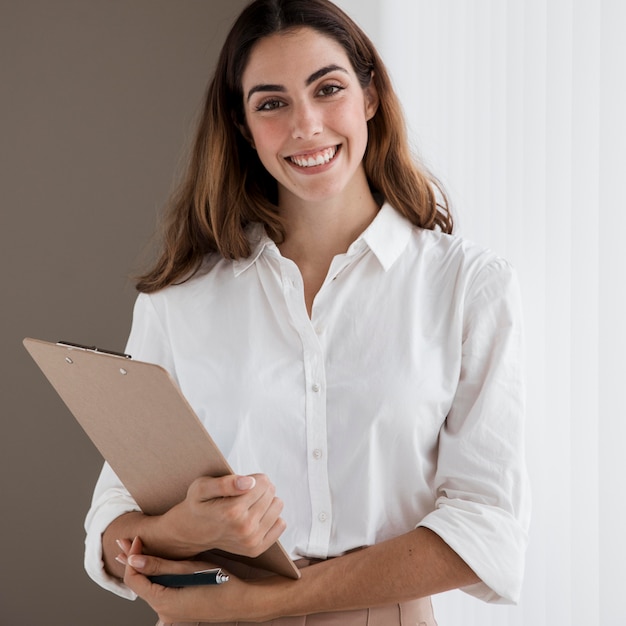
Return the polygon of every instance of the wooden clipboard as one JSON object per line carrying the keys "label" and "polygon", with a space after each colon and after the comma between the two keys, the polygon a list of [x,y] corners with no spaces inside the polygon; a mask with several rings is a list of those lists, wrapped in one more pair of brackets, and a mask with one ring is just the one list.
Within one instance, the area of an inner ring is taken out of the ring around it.
{"label": "wooden clipboard", "polygon": [[[128,356],[87,347],[27,338],[22,343],[96,447],[146,514],[155,515],[162,514],[185,498],[189,485],[199,476],[223,476],[234,472],[167,371],[158,365],[133,360]],[[277,542],[255,559],[228,554],[230,558],[295,579],[300,578],[300,572],[281,545]]]}

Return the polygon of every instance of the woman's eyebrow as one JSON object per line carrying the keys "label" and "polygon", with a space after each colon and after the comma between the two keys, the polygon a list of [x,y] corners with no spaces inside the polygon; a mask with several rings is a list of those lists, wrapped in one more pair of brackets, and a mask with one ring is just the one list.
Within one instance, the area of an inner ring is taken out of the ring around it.
{"label": "woman's eyebrow", "polygon": [[260,84],[256,85],[249,90],[247,97],[247,101],[249,101],[252,95],[257,92],[264,92],[268,91],[273,92],[285,92],[286,90],[285,86],[274,84]]}
{"label": "woman's eyebrow", "polygon": [[312,74],[307,78],[305,82],[306,86],[310,85],[317,80],[327,74],[334,71],[341,71],[348,74],[348,71],[344,68],[340,66],[332,64],[324,67],[318,70]]}
{"label": "woman's eyebrow", "polygon": [[[340,71],[348,74],[348,71],[343,67],[336,65],[328,65],[318,70],[309,76],[305,81],[305,85],[309,86],[314,82],[325,75],[334,71]],[[248,92],[247,97],[247,101],[249,101],[252,95],[258,92],[286,92],[286,88],[282,85],[276,84],[259,84],[252,87]]]}

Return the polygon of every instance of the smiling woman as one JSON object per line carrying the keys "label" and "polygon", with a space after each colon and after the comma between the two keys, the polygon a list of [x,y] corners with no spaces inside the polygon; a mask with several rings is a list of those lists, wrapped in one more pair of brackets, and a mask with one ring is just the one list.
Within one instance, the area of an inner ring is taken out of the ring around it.
{"label": "smiling woman", "polygon": [[[523,454],[520,303],[515,274],[505,260],[451,234],[452,219],[438,182],[412,159],[398,103],[383,64],[368,38],[329,0],[255,0],[240,15],[227,38],[209,91],[189,170],[165,223],[163,254],[141,281],[127,352],[168,369],[238,474],[221,478],[201,477],[190,486],[186,499],[160,516],[145,516],[108,466],[104,466],[87,520],[86,568],[99,584],[125,597],[140,596],[156,610],[162,623],[180,622],[306,624],[436,624],[429,596],[457,587],[487,601],[516,602],[521,585],[528,518],[528,495]],[[251,557],[260,554],[279,538],[303,574],[298,582],[220,561],[231,578],[218,588],[167,589],[149,581],[148,575],[210,569],[212,548]]]}
{"label": "smiling woman", "polygon": [[[354,220],[350,210],[363,211],[363,218],[358,220],[361,231],[379,210],[369,188],[363,162],[368,136],[367,122],[375,115],[378,103],[376,88],[371,80],[365,88],[361,86],[343,47],[334,40],[309,27],[265,37],[254,46],[242,78],[242,89],[247,96],[244,108],[243,132],[250,140],[261,162],[277,183],[279,207],[289,235],[298,231],[298,224],[315,222],[336,226],[338,221]],[[290,247],[290,240],[286,237],[283,246]],[[320,219],[320,210],[326,211],[324,218]]]}
{"label": "smiling woman", "polygon": [[[376,114],[368,122],[368,140],[363,163],[370,188],[378,192],[404,216],[417,226],[451,232],[452,220],[445,194],[434,177],[416,161],[407,141],[402,110],[382,60],[368,38],[340,9],[330,2],[278,2],[252,3],[233,26],[224,45],[208,94],[187,176],[174,199],[164,226],[165,252],[153,269],[139,280],[138,289],[153,292],[181,279],[200,268],[207,252],[216,251],[227,258],[246,257],[250,252],[249,240],[244,231],[247,223],[262,222],[273,241],[281,241],[284,237],[283,220],[277,205],[278,195],[277,183],[261,163],[246,131],[245,101],[254,94],[244,94],[242,80],[252,49],[266,38],[278,34],[293,34],[294,29],[315,25],[315,32],[340,45],[349,61],[348,69],[355,74],[363,91],[371,86],[378,98]],[[316,72],[327,68],[320,62],[306,79],[317,80]],[[276,86],[256,80],[250,88]],[[276,60],[276,68],[282,68],[287,59],[282,56]],[[187,219],[191,227],[180,230]],[[282,87],[282,72],[277,83]]]}

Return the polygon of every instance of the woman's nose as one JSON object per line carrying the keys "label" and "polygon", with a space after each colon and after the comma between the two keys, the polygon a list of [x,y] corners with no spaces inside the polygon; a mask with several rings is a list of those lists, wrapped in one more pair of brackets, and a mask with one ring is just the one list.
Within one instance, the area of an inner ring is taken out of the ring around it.
{"label": "woman's nose", "polygon": [[308,139],[322,132],[323,126],[320,113],[315,106],[309,103],[293,104],[292,111],[292,134],[293,138],[302,139]]}

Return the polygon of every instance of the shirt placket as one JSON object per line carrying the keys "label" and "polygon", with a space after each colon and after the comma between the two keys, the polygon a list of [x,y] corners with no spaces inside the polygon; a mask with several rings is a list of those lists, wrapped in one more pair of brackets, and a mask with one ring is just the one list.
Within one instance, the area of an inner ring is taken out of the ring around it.
{"label": "shirt placket", "polygon": [[284,297],[293,323],[299,335],[302,345],[304,380],[305,414],[306,432],[306,460],[311,511],[311,526],[309,536],[308,553],[320,557],[327,557],[329,548],[332,523],[332,505],[327,460],[328,449],[326,403],[326,381],[323,348],[306,310],[304,299],[304,288],[301,275],[296,265],[291,261],[283,260],[281,267]]}

